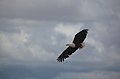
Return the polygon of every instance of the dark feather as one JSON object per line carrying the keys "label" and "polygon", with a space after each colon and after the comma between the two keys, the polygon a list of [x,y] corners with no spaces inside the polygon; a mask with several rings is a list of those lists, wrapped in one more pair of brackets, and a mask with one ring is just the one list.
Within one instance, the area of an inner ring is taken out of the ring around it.
{"label": "dark feather", "polygon": [[66,48],[63,52],[57,59],[59,62],[65,61],[63,60],[69,57],[69,55],[70,55],[75,52],[78,48],[73,48],[70,47]]}
{"label": "dark feather", "polygon": [[74,42],[77,47],[78,47],[82,44],[79,43],[81,43],[85,40],[87,33],[87,32],[83,30],[81,31],[75,35],[73,42],[73,44]]}

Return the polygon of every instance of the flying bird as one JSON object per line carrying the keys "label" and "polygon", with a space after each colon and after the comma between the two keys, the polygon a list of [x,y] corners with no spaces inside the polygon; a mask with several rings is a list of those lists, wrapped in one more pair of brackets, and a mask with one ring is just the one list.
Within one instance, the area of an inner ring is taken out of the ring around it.
{"label": "flying bird", "polygon": [[78,49],[81,48],[83,48],[85,45],[83,42],[85,39],[87,35],[88,31],[88,29],[83,29],[83,30],[77,33],[74,38],[73,42],[70,44],[66,44],[66,46],[68,46],[57,59],[57,61],[61,62],[65,61],[63,60],[67,58]]}

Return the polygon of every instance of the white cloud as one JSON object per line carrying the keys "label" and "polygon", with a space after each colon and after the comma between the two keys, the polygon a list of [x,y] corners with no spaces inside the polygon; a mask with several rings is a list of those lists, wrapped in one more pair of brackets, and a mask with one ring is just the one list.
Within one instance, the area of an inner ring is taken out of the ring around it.
{"label": "white cloud", "polygon": [[0,32],[0,42],[1,44],[0,45],[1,49],[5,52],[2,52],[3,54],[6,53],[6,56],[11,56],[11,58],[18,58],[19,59],[20,58],[21,59],[24,54],[24,52],[23,54],[24,48],[22,51],[19,47],[25,48],[23,47],[25,47],[25,43],[26,44],[30,41],[28,39],[30,38],[30,34],[26,33],[22,30],[20,32],[16,33],[11,33],[7,34],[9,33]]}
{"label": "white cloud", "polygon": [[54,59],[56,59],[52,57],[56,57],[54,53],[46,51],[46,49],[44,49],[41,45],[34,43],[34,40],[33,42],[28,39],[31,39],[32,35],[33,34],[28,33],[21,29],[20,29],[21,31],[20,32],[16,32],[10,33],[0,32],[0,44],[1,42],[0,46],[2,50],[2,52],[0,54],[6,56],[1,58],[1,59],[5,59],[5,60],[7,59],[8,61],[13,59],[13,60],[28,61],[35,61],[33,60],[40,61],[50,61]]}
{"label": "white cloud", "polygon": [[[32,58],[31,56],[32,60],[39,61],[47,62],[55,60],[56,55],[54,53],[46,51],[43,47],[42,49],[42,46],[38,45],[33,45],[27,49],[31,52],[32,56]],[[30,58],[30,60],[31,60],[31,59]]]}
{"label": "white cloud", "polygon": [[103,53],[105,50],[104,44],[102,43],[98,40],[92,37],[88,37],[88,40],[87,38],[86,43],[91,45],[92,46],[96,49],[98,53]]}
{"label": "white cloud", "polygon": [[[28,39],[30,38],[30,34],[25,33],[22,29],[20,33],[11,33],[11,34],[7,34],[7,33],[0,32],[0,37],[1,39],[0,39],[1,45],[4,50],[9,51],[9,49],[12,49],[12,50],[15,49],[17,47],[17,45],[19,46],[19,45],[24,45],[25,43],[28,43],[29,41]],[[8,49],[8,50],[7,49]]]}
{"label": "white cloud", "polygon": [[74,25],[70,24],[59,24],[55,27],[55,31],[63,34],[68,37],[72,37],[78,32],[82,30],[81,28],[83,27],[83,24],[78,24]]}

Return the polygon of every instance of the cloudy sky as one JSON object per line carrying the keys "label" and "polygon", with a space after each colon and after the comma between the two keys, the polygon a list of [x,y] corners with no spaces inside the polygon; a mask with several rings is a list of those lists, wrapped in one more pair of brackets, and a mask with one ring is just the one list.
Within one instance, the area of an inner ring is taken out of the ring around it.
{"label": "cloudy sky", "polygon": [[[120,26],[120,0],[0,0],[0,79],[120,79],[120,32],[119,34]],[[65,44],[71,42],[75,34],[81,30],[86,28],[90,30],[85,41],[86,46],[82,49],[75,52],[70,58],[65,60],[65,62],[61,63],[57,62],[56,58],[59,56],[62,51],[66,48]]]}

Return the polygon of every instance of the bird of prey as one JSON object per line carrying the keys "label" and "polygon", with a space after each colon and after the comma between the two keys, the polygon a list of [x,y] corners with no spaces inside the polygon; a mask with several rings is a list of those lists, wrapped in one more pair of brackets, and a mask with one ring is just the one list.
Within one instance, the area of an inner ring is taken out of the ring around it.
{"label": "bird of prey", "polygon": [[66,44],[66,46],[68,46],[57,59],[57,61],[61,62],[65,61],[63,60],[67,58],[79,48],[83,48],[85,45],[83,42],[85,39],[88,32],[88,29],[83,29],[83,30],[77,33],[74,38],[73,42],[70,44]]}

